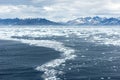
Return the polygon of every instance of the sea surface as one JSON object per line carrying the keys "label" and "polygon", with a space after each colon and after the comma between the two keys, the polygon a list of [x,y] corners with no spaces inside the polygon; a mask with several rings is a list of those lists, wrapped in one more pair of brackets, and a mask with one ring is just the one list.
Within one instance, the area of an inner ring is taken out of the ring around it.
{"label": "sea surface", "polygon": [[83,27],[77,26],[25,26],[0,26],[0,80],[120,80],[120,27],[118,26],[106,26],[108,27],[102,26],[92,26],[94,27],[89,26],[85,27],[84,25]]}

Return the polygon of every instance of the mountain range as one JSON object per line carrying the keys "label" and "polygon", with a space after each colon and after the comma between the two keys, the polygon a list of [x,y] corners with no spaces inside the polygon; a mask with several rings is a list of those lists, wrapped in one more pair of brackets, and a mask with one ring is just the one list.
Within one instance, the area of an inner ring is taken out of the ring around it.
{"label": "mountain range", "polygon": [[0,19],[0,25],[61,25],[61,23],[56,22],[52,21],[42,18],[31,18],[23,19],[16,18],[12,19]]}
{"label": "mountain range", "polygon": [[79,18],[72,20],[68,21],[67,24],[72,25],[120,25],[120,18],[116,18],[110,17],[112,18],[101,17],[95,16],[97,17],[91,17]]}
{"label": "mountain range", "polygon": [[100,17],[97,16],[93,17],[89,17],[79,18],[72,20],[70,20],[66,22],[57,22],[48,20],[44,18],[33,18],[21,19],[17,18],[11,19],[0,19],[0,25],[120,25],[120,18],[116,18],[112,17],[109,18],[105,17]]}

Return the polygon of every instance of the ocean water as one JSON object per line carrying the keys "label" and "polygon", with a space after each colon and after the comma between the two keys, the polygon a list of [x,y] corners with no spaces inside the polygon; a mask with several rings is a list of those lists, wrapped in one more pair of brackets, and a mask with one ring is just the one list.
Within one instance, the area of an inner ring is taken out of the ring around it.
{"label": "ocean water", "polygon": [[58,26],[60,27],[52,26],[36,26],[38,27],[32,26],[12,26],[14,27],[1,26],[0,29],[0,80],[120,80],[120,28],[115,26],[111,27],[107,26],[108,27],[100,27],[102,26],[96,27],[97,26],[91,27],[68,27]]}

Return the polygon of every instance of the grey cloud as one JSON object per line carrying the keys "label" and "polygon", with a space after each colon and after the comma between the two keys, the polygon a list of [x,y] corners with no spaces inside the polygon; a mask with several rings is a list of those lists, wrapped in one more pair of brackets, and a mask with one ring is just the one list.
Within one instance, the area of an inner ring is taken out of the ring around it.
{"label": "grey cloud", "polygon": [[3,0],[5,1],[1,0],[0,1],[0,5],[8,6],[8,4],[11,5],[13,5],[17,7],[18,6],[22,5],[25,7],[19,7],[20,11],[21,12],[17,11],[14,11],[14,13],[8,13],[2,14],[1,12],[0,17],[6,16],[7,18],[6,14],[8,14],[8,17],[15,17],[13,16],[18,17],[44,17],[49,19],[61,21],[63,20],[67,20],[83,16],[102,16],[100,15],[105,16],[120,16],[119,13],[120,13],[119,9],[120,11],[120,0]]}

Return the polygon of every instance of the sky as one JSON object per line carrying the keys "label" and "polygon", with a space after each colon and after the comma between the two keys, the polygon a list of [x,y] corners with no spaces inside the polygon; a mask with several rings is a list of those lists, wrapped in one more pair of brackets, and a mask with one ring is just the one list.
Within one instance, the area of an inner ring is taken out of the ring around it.
{"label": "sky", "polygon": [[110,17],[119,17],[120,15],[120,0],[0,0],[0,18],[17,18],[46,18],[50,20],[57,21],[65,21],[70,20],[81,17],[91,16],[95,16]]}

